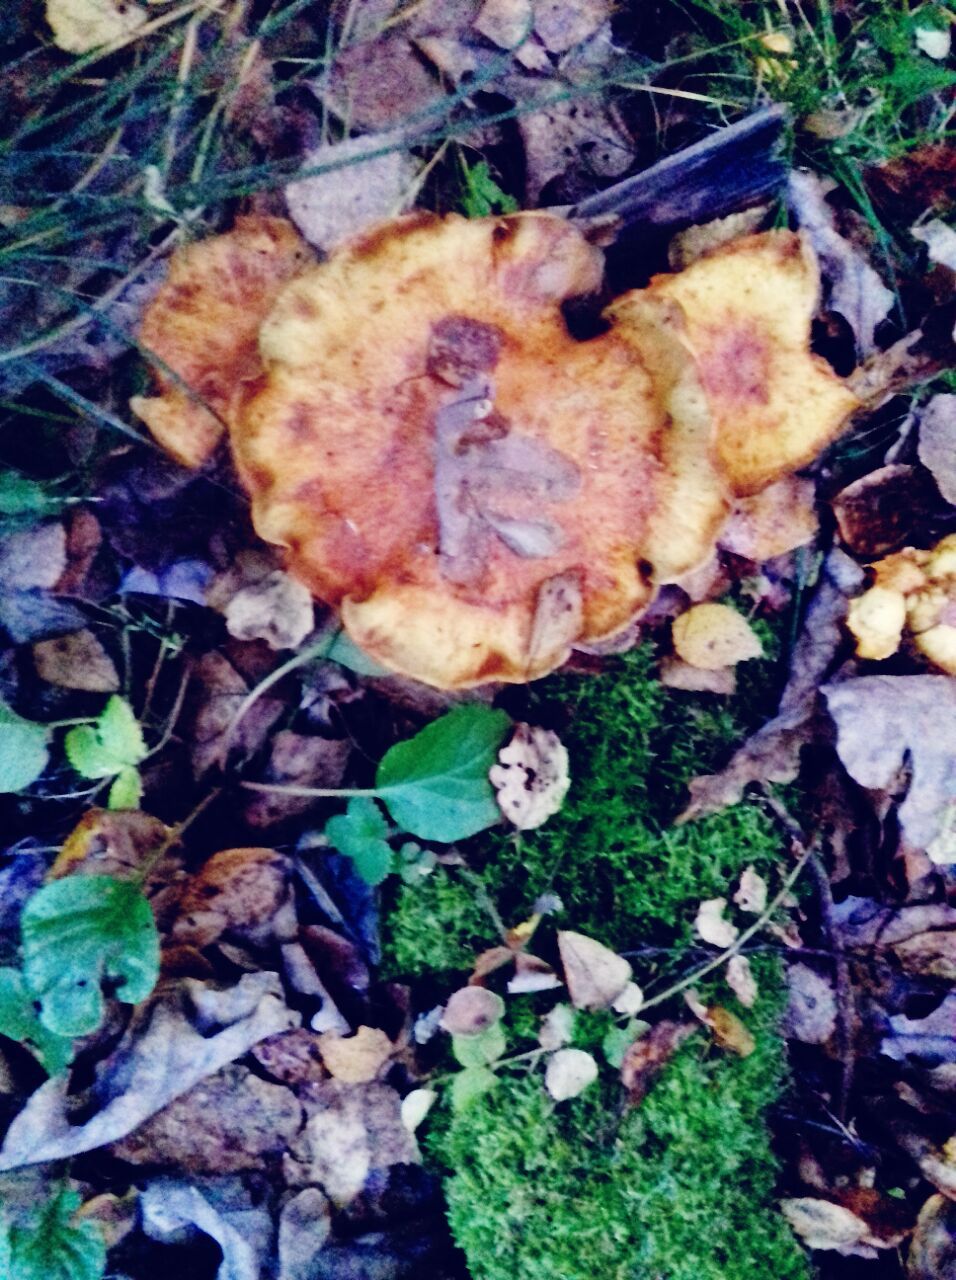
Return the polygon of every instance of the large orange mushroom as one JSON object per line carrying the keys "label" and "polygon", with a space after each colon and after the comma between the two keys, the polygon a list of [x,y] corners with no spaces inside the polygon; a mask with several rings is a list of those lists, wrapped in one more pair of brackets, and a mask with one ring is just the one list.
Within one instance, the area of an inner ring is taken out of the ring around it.
{"label": "large orange mushroom", "polygon": [[[529,213],[477,220],[419,214],[382,225],[346,244],[323,263],[300,270],[254,315],[246,308],[243,333],[260,323],[256,371],[243,345],[241,377],[218,365],[214,373],[235,391],[218,404],[260,536],[287,549],[288,569],[340,613],[353,640],[385,665],[440,687],[461,688],[491,680],[526,681],[556,668],[574,645],[611,637],[639,615],[660,583],[673,580],[708,558],[736,493],[753,493],[807,462],[835,435],[857,402],[830,369],[808,353],[809,326],[818,283],[815,263],[799,237],[783,232],[747,238],[617,301],[607,312],[608,331],[585,342],[570,336],[561,307],[569,298],[595,293],[602,281],[603,257],[574,225],[554,215]],[[180,412],[182,389],[164,390],[167,407],[148,424]],[[210,447],[206,438],[194,452],[180,443],[178,457],[197,463]],[[162,331],[148,314],[143,333]]]}

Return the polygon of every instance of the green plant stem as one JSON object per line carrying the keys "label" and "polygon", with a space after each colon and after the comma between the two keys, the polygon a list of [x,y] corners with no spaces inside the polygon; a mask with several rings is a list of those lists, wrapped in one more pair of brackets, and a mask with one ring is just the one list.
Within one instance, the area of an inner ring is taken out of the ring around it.
{"label": "green plant stem", "polygon": [[741,933],[732,945],[706,964],[663,991],[645,1000],[638,1012],[643,1015],[644,1011],[661,1004],[674,997],[723,965],[741,950],[746,943],[767,924],[776,910],[787,896],[813,855],[812,847],[805,850],[785,880],[780,890],[754,923]]}

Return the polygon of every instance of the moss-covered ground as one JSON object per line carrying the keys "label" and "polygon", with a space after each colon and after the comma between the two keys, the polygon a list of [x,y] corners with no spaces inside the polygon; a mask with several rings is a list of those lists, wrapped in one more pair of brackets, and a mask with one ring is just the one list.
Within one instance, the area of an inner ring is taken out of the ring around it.
{"label": "moss-covered ground", "polygon": [[[573,1101],[554,1105],[543,1088],[540,1064],[501,1069],[499,1087],[453,1115],[447,1106],[436,1109],[427,1143],[432,1160],[446,1172],[450,1223],[475,1280],[776,1280],[807,1276],[806,1261],[774,1207],[775,1164],[766,1120],[787,1079],[783,1047],[776,1026],[781,987],[774,959],[762,957],[758,1005],[743,1011],[718,979],[712,995],[744,1018],[758,1045],[746,1059],[722,1052],[700,1031],[684,1045],[639,1107],[626,1110],[614,1069],[603,1062],[600,1082]],[[758,804],[750,801],[698,823],[674,827],[689,777],[716,766],[745,731],[747,696],[727,701],[670,692],[657,682],[650,645],[614,660],[602,677],[559,677],[536,686],[526,717],[560,725],[572,764],[573,784],[563,811],[540,830],[516,839],[486,837],[474,843],[467,874],[440,868],[423,885],[399,887],[386,920],[387,961],[393,972],[416,976],[468,971],[477,952],[497,942],[490,903],[509,926],[527,917],[539,895],[552,891],[562,904],[555,921],[629,953],[641,984],[684,972],[694,964],[692,922],[701,899],[727,894],[740,871],[751,863],[774,885],[783,853],[779,834]],[[508,1054],[532,1049],[539,1015],[555,997],[512,997],[508,1023]],[[576,1039],[600,1058],[601,1015],[578,1015]],[[759,702],[770,673],[770,663],[753,664],[747,679]]]}

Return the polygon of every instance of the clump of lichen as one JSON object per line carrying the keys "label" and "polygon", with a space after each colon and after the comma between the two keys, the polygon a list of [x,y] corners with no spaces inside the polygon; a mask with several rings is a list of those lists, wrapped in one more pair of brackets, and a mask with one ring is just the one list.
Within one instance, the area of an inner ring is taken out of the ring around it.
{"label": "clump of lichen", "polygon": [[757,1043],[754,1053],[744,1060],[715,1051],[702,1030],[684,1045],[640,1106],[623,1113],[620,1087],[607,1067],[599,1083],[571,1102],[555,1105],[543,1090],[540,1075],[506,1075],[498,1087],[434,1129],[428,1143],[433,1156],[448,1172],[446,1191],[451,1229],[466,1255],[473,1280],[645,1280],[806,1280],[806,1260],[772,1202],[776,1166],[766,1133],[766,1113],[779,1092],[784,1071],[781,1042],[773,1029],[779,1005],[772,962],[759,966],[763,992],[757,1010],[743,1013]]}

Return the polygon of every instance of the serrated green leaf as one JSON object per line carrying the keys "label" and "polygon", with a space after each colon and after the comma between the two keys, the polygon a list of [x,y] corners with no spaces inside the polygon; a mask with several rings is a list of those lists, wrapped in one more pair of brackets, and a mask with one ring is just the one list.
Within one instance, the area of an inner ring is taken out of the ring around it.
{"label": "serrated green leaf", "polygon": [[53,1197],[37,1210],[33,1221],[26,1227],[14,1227],[10,1232],[11,1266],[9,1274],[12,1280],[102,1280],[106,1265],[106,1245],[99,1227],[93,1222],[73,1220],[81,1203],[79,1195],[64,1184]]}
{"label": "serrated green leaf", "polygon": [[496,1061],[504,1054],[507,1046],[505,1034],[500,1023],[496,1023],[476,1035],[452,1035],[452,1051],[457,1061],[465,1068],[484,1067]]}
{"label": "serrated green leaf", "polygon": [[108,778],[134,767],[142,761],[147,753],[141,727],[128,703],[117,695],[112,695],[95,724],[75,727],[65,736],[64,747],[69,763],[81,776],[91,779]]}
{"label": "serrated green leaf", "polygon": [[480,1097],[497,1087],[500,1082],[496,1074],[485,1066],[475,1066],[464,1069],[453,1077],[451,1089],[451,1099],[453,1111],[459,1112],[471,1105]]}
{"label": "serrated green leaf", "polygon": [[[33,998],[28,991],[21,972],[13,968],[0,968],[0,1034],[20,1043],[28,1043],[34,1048],[44,1067],[51,1076],[58,1074],[69,1064],[72,1056],[72,1040],[50,1032],[40,1021]],[[0,1269],[0,1277],[5,1273]]]}
{"label": "serrated green leaf", "polygon": [[501,817],[487,773],[512,722],[505,712],[476,704],[464,704],[437,719],[412,738],[394,745],[381,760],[376,777],[376,791],[399,826],[417,837],[446,844],[463,839],[496,823]]}
{"label": "serrated green leaf", "polygon": [[142,780],[138,770],[132,767],[127,767],[120,771],[111,787],[108,798],[107,806],[110,810],[137,809],[140,804],[142,796]]}
{"label": "serrated green leaf", "polygon": [[517,211],[518,205],[514,198],[504,192],[492,176],[487,162],[482,161],[465,169],[465,189],[462,195],[462,208],[467,218],[487,217],[495,213],[513,213]]}
{"label": "serrated green leaf", "polygon": [[392,869],[393,853],[385,838],[390,828],[373,799],[362,796],[352,798],[348,803],[346,814],[333,817],[326,823],[325,834],[333,846],[353,861],[357,873],[370,885],[380,884]]}
{"label": "serrated green leaf", "polygon": [[48,747],[49,731],[45,725],[18,716],[0,699],[0,793],[17,792],[31,785],[43,772],[49,757]]}
{"label": "serrated green leaf", "polygon": [[59,1036],[75,1036],[91,1033],[99,1026],[103,1015],[102,979],[107,978],[119,984],[116,997],[130,1004],[147,998],[154,986],[159,973],[159,939],[150,905],[137,884],[107,876],[72,875],[43,886],[27,903],[22,916],[24,974],[29,991],[41,1004],[40,1018],[45,1027]]}

